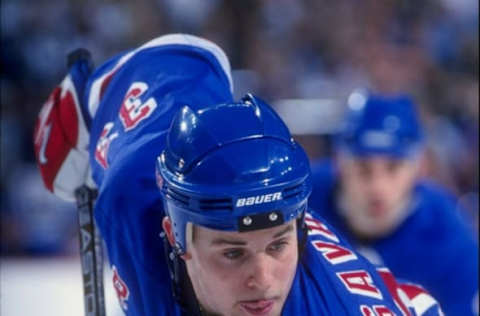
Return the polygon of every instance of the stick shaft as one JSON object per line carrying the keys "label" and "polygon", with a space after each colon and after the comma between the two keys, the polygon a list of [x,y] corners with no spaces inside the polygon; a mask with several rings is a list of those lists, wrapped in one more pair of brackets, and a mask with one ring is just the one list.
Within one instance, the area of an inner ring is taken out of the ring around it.
{"label": "stick shaft", "polygon": [[82,272],[84,300],[85,316],[105,316],[105,307],[103,277],[103,258],[101,238],[95,223],[93,209],[97,191],[86,186],[83,186],[76,190],[76,196],[79,221],[79,228],[80,252]]}

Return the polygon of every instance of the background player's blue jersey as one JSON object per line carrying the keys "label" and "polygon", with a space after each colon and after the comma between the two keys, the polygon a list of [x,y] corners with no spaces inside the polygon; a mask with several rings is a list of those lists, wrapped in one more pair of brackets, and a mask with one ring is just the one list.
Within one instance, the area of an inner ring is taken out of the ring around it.
{"label": "background player's blue jersey", "polygon": [[389,267],[396,277],[405,279],[421,284],[437,299],[446,315],[473,315],[478,301],[478,245],[472,233],[462,220],[457,210],[454,198],[436,185],[426,181],[419,182],[414,189],[410,210],[410,214],[398,228],[388,236],[366,244],[360,244],[349,231],[345,221],[341,216],[337,205],[338,179],[338,173],[333,163],[326,159],[312,164],[312,174],[313,190],[309,200],[310,207],[323,217],[340,232],[353,245],[359,249],[374,262],[379,261]]}
{"label": "background player's blue jersey", "polygon": [[[165,147],[165,136],[174,114],[185,104],[195,110],[221,103],[232,102],[231,82],[228,63],[217,48],[196,38],[177,35],[158,38],[136,50],[123,53],[104,64],[93,73],[86,88],[83,105],[90,118],[90,160],[93,178],[99,189],[99,194],[95,207],[95,217],[107,246],[110,263],[114,272],[114,284],[122,307],[127,315],[181,315],[180,309],[174,300],[162,242],[160,236],[162,219],[165,215],[155,176],[155,160]],[[306,222],[310,227],[310,234],[303,260],[299,265],[293,285],[284,307],[283,315],[387,315],[391,312],[402,316],[401,310],[415,312],[395,294],[397,286],[386,270],[378,273],[375,268],[352,250],[323,221],[309,217]],[[438,315],[438,307],[433,299],[426,299],[421,315]],[[404,288],[407,297],[430,297],[418,289]]]}

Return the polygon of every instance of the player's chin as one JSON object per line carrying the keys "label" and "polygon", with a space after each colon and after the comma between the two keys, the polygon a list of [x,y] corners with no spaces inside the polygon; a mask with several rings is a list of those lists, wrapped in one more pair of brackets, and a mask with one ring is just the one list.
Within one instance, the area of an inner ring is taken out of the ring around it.
{"label": "player's chin", "polygon": [[367,215],[373,219],[375,219],[380,220],[388,215],[388,208],[386,204],[380,201],[371,201],[368,206],[367,211]]}

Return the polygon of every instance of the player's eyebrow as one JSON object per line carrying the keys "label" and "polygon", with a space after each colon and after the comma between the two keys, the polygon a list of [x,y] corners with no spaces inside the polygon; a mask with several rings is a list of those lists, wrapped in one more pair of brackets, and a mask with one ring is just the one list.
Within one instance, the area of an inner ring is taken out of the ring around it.
{"label": "player's eyebrow", "polygon": [[211,241],[211,245],[217,246],[221,245],[225,245],[242,246],[246,246],[247,244],[247,242],[239,240],[232,240],[221,238],[216,238]]}
{"label": "player's eyebrow", "polygon": [[278,232],[273,236],[273,240],[274,239],[278,238],[288,233],[289,232],[293,231],[293,224],[288,225],[285,229],[284,229],[279,232]]}
{"label": "player's eyebrow", "polygon": [[[211,245],[216,246],[223,245],[242,246],[246,246],[248,242],[241,240],[234,240],[223,238],[216,238],[211,241]],[[273,235],[272,239],[275,239],[285,235],[286,234],[292,231],[293,231],[293,224],[290,224],[282,230],[278,232]]]}

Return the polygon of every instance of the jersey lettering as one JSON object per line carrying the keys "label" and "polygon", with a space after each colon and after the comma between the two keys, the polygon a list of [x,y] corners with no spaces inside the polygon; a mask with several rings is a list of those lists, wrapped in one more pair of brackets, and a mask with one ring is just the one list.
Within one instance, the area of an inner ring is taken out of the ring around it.
{"label": "jersey lettering", "polygon": [[326,238],[338,243],[339,241],[338,237],[332,232],[329,230],[327,226],[322,223],[318,220],[314,218],[309,214],[307,213],[305,218],[305,222],[307,226],[309,235],[321,235]]}
{"label": "jersey lettering", "polygon": [[109,134],[114,125],[112,121],[105,124],[105,125],[103,130],[97,143],[95,154],[95,159],[104,169],[108,169],[108,162],[107,158],[110,145],[113,140],[118,137],[118,133],[114,133],[110,135]]}
{"label": "jersey lettering", "polygon": [[340,272],[336,273],[339,278],[349,291],[356,294],[367,296],[379,299],[384,299],[381,293],[375,285],[370,275],[367,271],[363,270],[356,270],[350,271]]}
{"label": "jersey lettering", "polygon": [[381,305],[375,305],[373,308],[377,316],[395,316],[395,313],[391,311],[388,307]]}
{"label": "jersey lettering", "polygon": [[363,316],[395,316],[395,313],[394,313],[387,307],[383,305],[375,305],[374,304],[373,309],[371,307],[364,305],[360,305],[360,310]]}
{"label": "jersey lettering", "polygon": [[143,82],[134,82],[130,87],[128,91],[125,96],[124,100],[120,109],[119,115],[126,132],[134,128],[143,120],[150,116],[158,105],[153,97],[149,98],[146,102],[142,103],[141,97],[145,92],[149,88],[147,84]]}
{"label": "jersey lettering", "polygon": [[365,305],[361,305],[360,308],[360,310],[363,316],[375,316],[375,315],[372,309],[369,307]]}
{"label": "jersey lettering", "polygon": [[325,242],[316,240],[317,241],[312,241],[313,246],[319,251],[320,251],[325,258],[332,264],[337,264],[357,259],[357,257],[351,250],[329,242]]}

